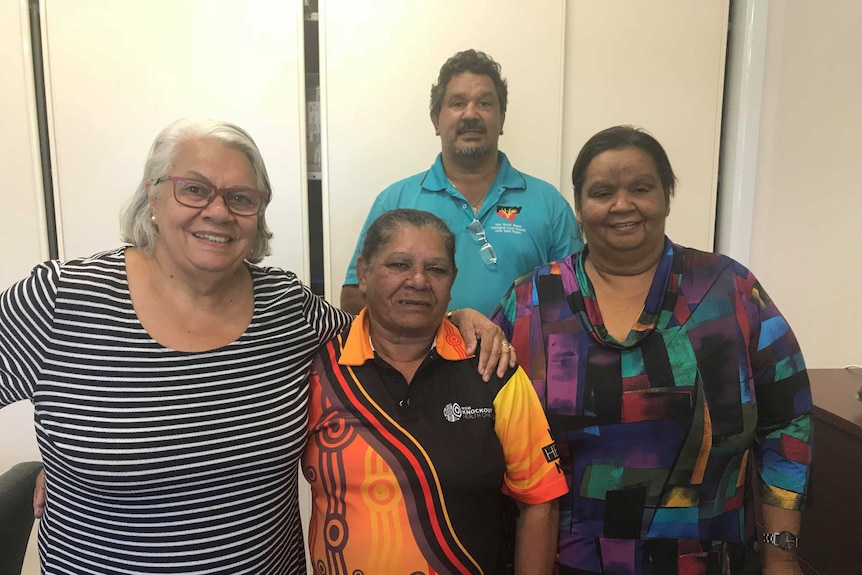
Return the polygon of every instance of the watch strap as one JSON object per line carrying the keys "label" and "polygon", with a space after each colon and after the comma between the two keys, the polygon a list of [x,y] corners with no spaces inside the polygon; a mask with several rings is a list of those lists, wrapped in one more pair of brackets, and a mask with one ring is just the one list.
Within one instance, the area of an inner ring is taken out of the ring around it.
{"label": "watch strap", "polygon": [[788,551],[798,547],[798,536],[788,531],[782,531],[780,532],[764,533],[762,537],[762,542],[778,547],[783,550]]}

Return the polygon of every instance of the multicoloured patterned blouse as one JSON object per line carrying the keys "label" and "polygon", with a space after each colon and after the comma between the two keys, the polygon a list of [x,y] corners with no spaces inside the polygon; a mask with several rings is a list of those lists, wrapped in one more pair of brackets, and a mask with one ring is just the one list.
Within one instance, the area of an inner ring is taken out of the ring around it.
{"label": "multicoloured patterned blouse", "polygon": [[506,332],[543,403],[558,446],[571,491],[561,502],[560,573],[700,573],[736,571],[754,537],[749,467],[762,478],[761,503],[798,510],[804,502],[811,458],[811,394],[803,358],[792,330],[751,272],[728,257],[680,247],[665,239],[665,249],[640,317],[622,343],[608,334],[583,263],[587,250],[518,278],[492,318]]}

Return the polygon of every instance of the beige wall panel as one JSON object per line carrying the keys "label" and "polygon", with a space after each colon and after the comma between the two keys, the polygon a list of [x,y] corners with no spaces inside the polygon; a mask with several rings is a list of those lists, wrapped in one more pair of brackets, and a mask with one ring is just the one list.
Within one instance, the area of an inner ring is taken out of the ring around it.
{"label": "beige wall panel", "polygon": [[862,300],[859,296],[862,277],[862,193],[858,190],[862,126],[860,55],[862,51],[862,4],[856,0],[833,0],[829,2],[811,2],[804,0],[770,1],[751,249],[751,267],[791,324],[801,344],[809,367],[826,368],[862,363],[859,328],[862,323]]}
{"label": "beige wall panel", "polygon": [[560,168],[564,10],[563,0],[477,0],[394,1],[388,0],[320,0],[322,50],[321,71],[323,89],[322,106],[325,115],[324,216],[329,256],[326,272],[328,299],[336,301],[362,224],[376,195],[392,182],[429,168],[441,147],[429,117],[429,91],[444,61],[459,50],[473,48],[487,52],[500,63],[509,85],[509,101],[505,129],[499,145],[516,168],[557,185]]}
{"label": "beige wall panel", "polygon": [[618,124],[631,124],[647,129],[665,147],[678,178],[677,190],[667,228],[668,236],[677,243],[709,251],[713,246],[724,68],[729,1],[683,2],[676,0],[568,0],[567,5],[566,36],[565,97],[561,188],[567,197],[571,197],[571,170],[575,157],[586,140],[599,130]]}
{"label": "beige wall panel", "polygon": [[0,77],[2,81],[0,92],[0,124],[2,131],[0,142],[0,172],[2,179],[0,194],[3,208],[0,212],[0,245],[5,246],[0,267],[0,290],[27,275],[35,264],[47,257],[47,251],[42,211],[39,153],[35,116],[35,101],[33,95],[29,30],[27,26],[27,0],[0,0]]}
{"label": "beige wall panel", "polygon": [[[45,233],[41,208],[37,138],[34,133],[33,98],[31,63],[29,56],[29,30],[27,26],[27,1],[0,0],[0,77],[2,81],[0,92],[0,122],[3,132],[0,142],[0,171],[2,182],[0,189],[0,243],[3,247],[3,254],[0,258],[0,290],[4,290],[14,282],[27,276],[34,265],[47,258],[47,250],[44,246]],[[29,402],[19,402],[3,409],[0,415],[0,474],[19,461],[40,459],[33,429],[33,407]]]}
{"label": "beige wall panel", "polygon": [[56,188],[59,200],[65,258],[81,256],[118,245],[118,212],[139,182],[146,154],[156,133],[178,117],[214,118],[230,121],[248,130],[262,151],[274,189],[274,198],[266,215],[275,234],[273,264],[291,269],[303,276],[307,251],[304,241],[304,195],[301,81],[301,3],[278,0],[75,0],[44,0],[47,44],[46,67],[51,83],[50,101],[55,148]]}

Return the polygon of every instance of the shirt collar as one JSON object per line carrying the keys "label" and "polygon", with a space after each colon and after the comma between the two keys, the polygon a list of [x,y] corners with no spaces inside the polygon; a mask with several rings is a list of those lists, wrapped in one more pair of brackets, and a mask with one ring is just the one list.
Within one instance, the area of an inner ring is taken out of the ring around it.
{"label": "shirt collar", "polygon": [[[497,187],[501,187],[507,189],[526,189],[526,183],[523,176],[519,171],[512,167],[506,155],[502,152],[498,150],[498,170],[497,175],[490,189],[492,190]],[[447,189],[449,182],[443,166],[442,153],[438,153],[437,157],[434,163],[423,179],[421,184],[422,190],[433,191],[443,191]]]}
{"label": "shirt collar", "polygon": [[[370,337],[370,325],[367,313],[367,308],[363,308],[354,320],[351,326],[338,361],[340,365],[356,366],[361,365],[374,358],[374,351]],[[460,333],[456,326],[444,318],[437,332],[434,345],[439,356],[450,361],[466,359],[471,356],[466,353],[466,346]]]}

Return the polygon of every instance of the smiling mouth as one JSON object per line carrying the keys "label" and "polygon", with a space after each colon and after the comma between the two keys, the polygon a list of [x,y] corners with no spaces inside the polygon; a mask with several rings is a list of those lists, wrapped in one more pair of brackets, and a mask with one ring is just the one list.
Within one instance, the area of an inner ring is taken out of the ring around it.
{"label": "smiling mouth", "polygon": [[198,239],[210,241],[215,243],[219,243],[226,244],[232,242],[233,238],[220,235],[196,232],[191,234]]}
{"label": "smiling mouth", "polygon": [[397,304],[401,305],[430,308],[432,305],[431,303],[426,301],[406,300],[398,300]]}
{"label": "smiling mouth", "polygon": [[634,227],[640,224],[640,222],[623,222],[609,225],[608,227],[615,229],[625,229],[629,228]]}

